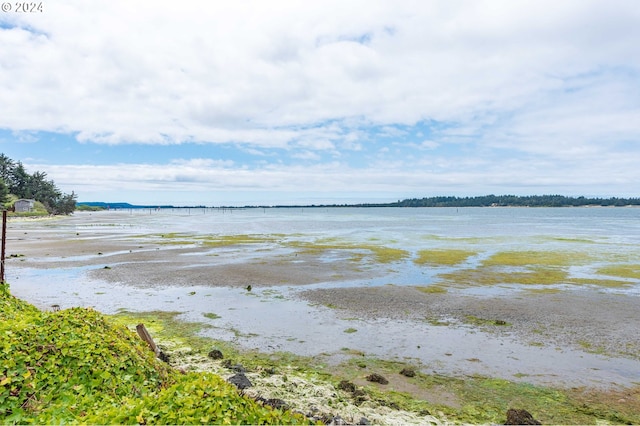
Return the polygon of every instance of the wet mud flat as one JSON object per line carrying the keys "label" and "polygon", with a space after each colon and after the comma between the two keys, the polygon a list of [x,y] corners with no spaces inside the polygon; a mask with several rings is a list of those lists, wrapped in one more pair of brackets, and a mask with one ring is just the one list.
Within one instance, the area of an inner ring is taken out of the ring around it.
{"label": "wet mud flat", "polygon": [[416,268],[399,258],[399,250],[341,243],[325,239],[318,243],[298,234],[246,234],[204,235],[174,231],[171,226],[148,226],[145,218],[108,213],[38,221],[17,221],[10,223],[7,261],[8,279],[17,295],[24,294],[33,303],[46,308],[53,303],[63,306],[91,306],[108,313],[120,309],[144,311],[179,311],[184,321],[205,321],[214,327],[206,335],[263,351],[286,351],[311,356],[327,353],[341,359],[350,352],[417,363],[424,371],[458,375],[479,374],[557,386],[632,386],[640,382],[639,295],[589,288],[555,289],[548,292],[526,286],[505,288],[486,286],[497,291],[473,293],[452,287],[444,291],[424,291],[430,287],[411,285],[390,285],[398,276],[397,270]]}
{"label": "wet mud flat", "polygon": [[640,359],[640,326],[639,303],[636,297],[612,293],[577,290],[549,294],[523,291],[500,296],[482,296],[457,293],[426,293],[414,287],[382,286],[376,287],[318,289],[301,292],[300,296],[308,301],[328,306],[350,315],[366,318],[419,321],[442,327],[470,327],[489,332],[493,335],[511,338],[532,346],[548,346],[561,350],[570,348],[615,357]]}
{"label": "wet mud flat", "polygon": [[7,262],[14,267],[48,270],[78,268],[87,278],[132,286],[138,288],[151,288],[200,285],[218,287],[274,286],[307,284],[370,277],[365,268],[355,268],[349,264],[349,259],[333,259],[329,261],[316,252],[300,252],[280,244],[283,236],[226,235],[200,238],[191,234],[164,232],[155,228],[150,229],[139,223],[129,224],[125,213],[108,213],[65,218],[10,221],[7,246]]}

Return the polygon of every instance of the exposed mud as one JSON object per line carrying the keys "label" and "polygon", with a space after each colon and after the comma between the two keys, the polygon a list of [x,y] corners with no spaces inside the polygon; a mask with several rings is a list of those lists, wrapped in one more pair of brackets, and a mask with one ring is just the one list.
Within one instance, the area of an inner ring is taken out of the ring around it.
{"label": "exposed mud", "polygon": [[[233,287],[260,286],[299,285],[343,280],[366,279],[372,276],[371,268],[355,267],[348,258],[333,258],[328,262],[324,252],[291,249],[270,246],[268,239],[247,244],[231,241],[225,246],[212,248],[193,236],[178,238],[167,238],[160,234],[142,234],[137,228],[91,223],[90,217],[84,216],[88,223],[75,218],[52,219],[44,225],[31,221],[14,221],[9,228],[9,262],[20,267],[51,269],[60,268],[85,268],[89,278],[144,288],[152,288],[160,286],[189,286],[196,285]],[[68,226],[55,227],[60,221]],[[67,225],[77,222],[76,227]]]}
{"label": "exposed mud", "polygon": [[571,347],[597,353],[640,359],[640,335],[636,332],[640,327],[637,298],[624,295],[589,291],[567,291],[551,294],[523,292],[500,296],[474,296],[456,293],[425,293],[411,287],[391,286],[370,288],[319,289],[302,292],[301,297],[311,302],[330,306],[358,317],[424,321],[443,326],[470,325],[495,334],[513,337],[525,343],[563,348]]}

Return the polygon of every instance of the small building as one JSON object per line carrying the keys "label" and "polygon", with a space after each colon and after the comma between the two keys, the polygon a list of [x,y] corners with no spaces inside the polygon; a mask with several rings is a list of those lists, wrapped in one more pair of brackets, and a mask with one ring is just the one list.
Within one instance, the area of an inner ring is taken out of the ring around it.
{"label": "small building", "polygon": [[34,207],[35,201],[36,200],[30,199],[18,199],[20,200],[16,200],[14,204],[14,208],[15,212],[31,212]]}

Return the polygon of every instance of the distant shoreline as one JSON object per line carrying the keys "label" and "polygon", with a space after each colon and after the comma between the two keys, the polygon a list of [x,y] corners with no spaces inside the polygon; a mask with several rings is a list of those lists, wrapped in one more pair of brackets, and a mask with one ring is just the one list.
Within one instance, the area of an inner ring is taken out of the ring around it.
{"label": "distant shoreline", "polygon": [[207,206],[203,205],[187,206],[161,205],[137,205],[126,202],[109,203],[105,202],[78,202],[77,207],[105,209],[155,209],[178,208],[207,208],[230,209],[261,208],[336,208],[347,207],[351,208],[384,207],[631,207],[640,206],[640,198],[601,198],[571,197],[559,195],[522,196],[506,195],[499,196],[488,195],[484,196],[465,197],[445,196],[407,199],[395,202],[383,203],[308,204],[290,205],[256,205],[234,206]]}

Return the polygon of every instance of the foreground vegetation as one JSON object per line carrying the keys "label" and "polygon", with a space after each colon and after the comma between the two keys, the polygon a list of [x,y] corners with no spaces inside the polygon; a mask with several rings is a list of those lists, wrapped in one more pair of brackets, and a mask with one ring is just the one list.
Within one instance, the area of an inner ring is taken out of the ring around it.
{"label": "foreground vegetation", "polygon": [[[197,333],[204,325],[177,321],[175,312],[123,313],[115,317],[107,317],[91,309],[74,308],[55,312],[44,312],[10,295],[6,283],[0,289],[0,417],[3,423],[186,424],[238,423],[245,424],[298,424],[310,422],[304,416],[285,409],[274,409],[242,394],[217,374],[226,365],[241,365],[260,382],[259,375],[272,384],[273,394],[301,413],[311,406],[303,392],[306,386],[312,386],[313,403],[324,404],[326,409],[338,413],[351,407],[368,405],[386,417],[367,417],[375,423],[405,423],[431,415],[444,422],[465,423],[504,423],[506,410],[510,408],[524,408],[545,424],[640,424],[640,389],[602,391],[582,389],[553,389],[480,376],[460,378],[421,373],[419,366],[380,360],[343,348],[346,360],[338,365],[320,357],[304,358],[285,353],[267,354],[239,350],[230,344],[201,337]],[[157,359],[131,328],[143,321],[167,353],[172,366]],[[370,383],[365,379],[374,373],[388,378],[389,384]],[[214,361],[207,356],[213,346],[225,354],[224,360]],[[402,411],[413,413],[414,417],[394,417],[394,413]]]}
{"label": "foreground vegetation", "polygon": [[0,418],[5,424],[20,423],[52,424],[67,423],[112,424],[192,424],[196,423],[297,424],[307,421],[302,416],[264,406],[239,394],[235,387],[214,374],[198,373],[181,374],[161,361],[127,328],[90,309],[73,308],[57,312],[43,312],[11,296],[5,283],[0,287]]}

